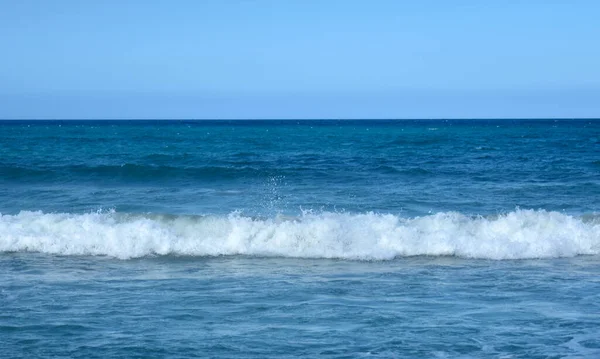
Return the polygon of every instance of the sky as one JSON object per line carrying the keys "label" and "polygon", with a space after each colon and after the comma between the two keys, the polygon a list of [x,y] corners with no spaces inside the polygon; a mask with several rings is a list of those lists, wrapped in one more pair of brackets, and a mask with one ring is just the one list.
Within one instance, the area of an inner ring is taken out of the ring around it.
{"label": "sky", "polygon": [[123,0],[85,1],[75,0],[0,0],[0,119],[85,119],[152,118],[218,119],[285,118],[541,118],[600,117],[600,2],[591,0],[551,1],[502,1],[296,0]]}

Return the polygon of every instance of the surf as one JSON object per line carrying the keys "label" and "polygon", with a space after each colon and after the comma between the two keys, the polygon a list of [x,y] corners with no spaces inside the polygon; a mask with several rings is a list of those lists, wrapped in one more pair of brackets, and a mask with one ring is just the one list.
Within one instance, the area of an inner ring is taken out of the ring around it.
{"label": "surf", "polygon": [[106,256],[122,259],[169,255],[198,257],[239,255],[265,257],[320,258],[351,260],[387,260],[415,256],[452,256],[464,258],[502,260],[569,257],[600,254],[600,217],[596,215],[578,216],[542,210],[518,210],[494,216],[471,216],[457,212],[444,212],[423,216],[408,218],[393,214],[368,212],[364,213],[306,212],[296,217],[275,216],[268,218],[248,217],[236,212],[220,216],[203,216],[118,213],[114,211],[79,214],[65,213],[45,213],[38,211],[23,211],[14,215],[0,215],[0,252],[36,252],[61,255]]}

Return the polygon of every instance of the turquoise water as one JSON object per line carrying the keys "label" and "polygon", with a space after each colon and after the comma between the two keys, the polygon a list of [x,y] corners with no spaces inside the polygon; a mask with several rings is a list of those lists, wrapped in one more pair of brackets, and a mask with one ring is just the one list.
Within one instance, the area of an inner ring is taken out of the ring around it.
{"label": "turquoise water", "polygon": [[0,317],[1,357],[332,357],[427,357],[594,358],[600,356],[600,211],[600,120],[454,120],[438,121],[0,121]]}

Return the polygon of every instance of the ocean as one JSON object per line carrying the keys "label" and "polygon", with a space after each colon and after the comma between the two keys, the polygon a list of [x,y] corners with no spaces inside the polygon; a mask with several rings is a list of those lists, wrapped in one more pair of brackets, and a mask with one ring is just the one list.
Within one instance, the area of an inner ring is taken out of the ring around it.
{"label": "ocean", "polygon": [[95,121],[0,121],[0,358],[186,358],[190,357],[241,358],[600,358],[600,119],[515,120]]}

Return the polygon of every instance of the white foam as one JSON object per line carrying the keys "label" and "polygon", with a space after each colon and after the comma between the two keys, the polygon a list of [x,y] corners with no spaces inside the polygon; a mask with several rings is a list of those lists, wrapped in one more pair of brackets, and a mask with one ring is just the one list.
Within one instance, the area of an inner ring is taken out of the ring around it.
{"label": "white foam", "polygon": [[495,218],[471,217],[453,212],[449,212],[414,218],[403,218],[389,214],[308,213],[296,218],[255,219],[238,215],[198,217],[184,216],[137,216],[115,213],[65,214],[47,214],[40,212],[22,212],[16,215],[0,215],[0,252],[17,252],[28,251],[67,255],[103,255],[124,259],[155,255],[211,256],[228,255],[242,255],[314,258],[336,258],[358,260],[388,260],[399,257],[424,255],[431,256],[455,256],[467,258],[508,259],[567,257],[600,254],[600,221],[583,219],[555,212],[527,210],[518,210]]}

